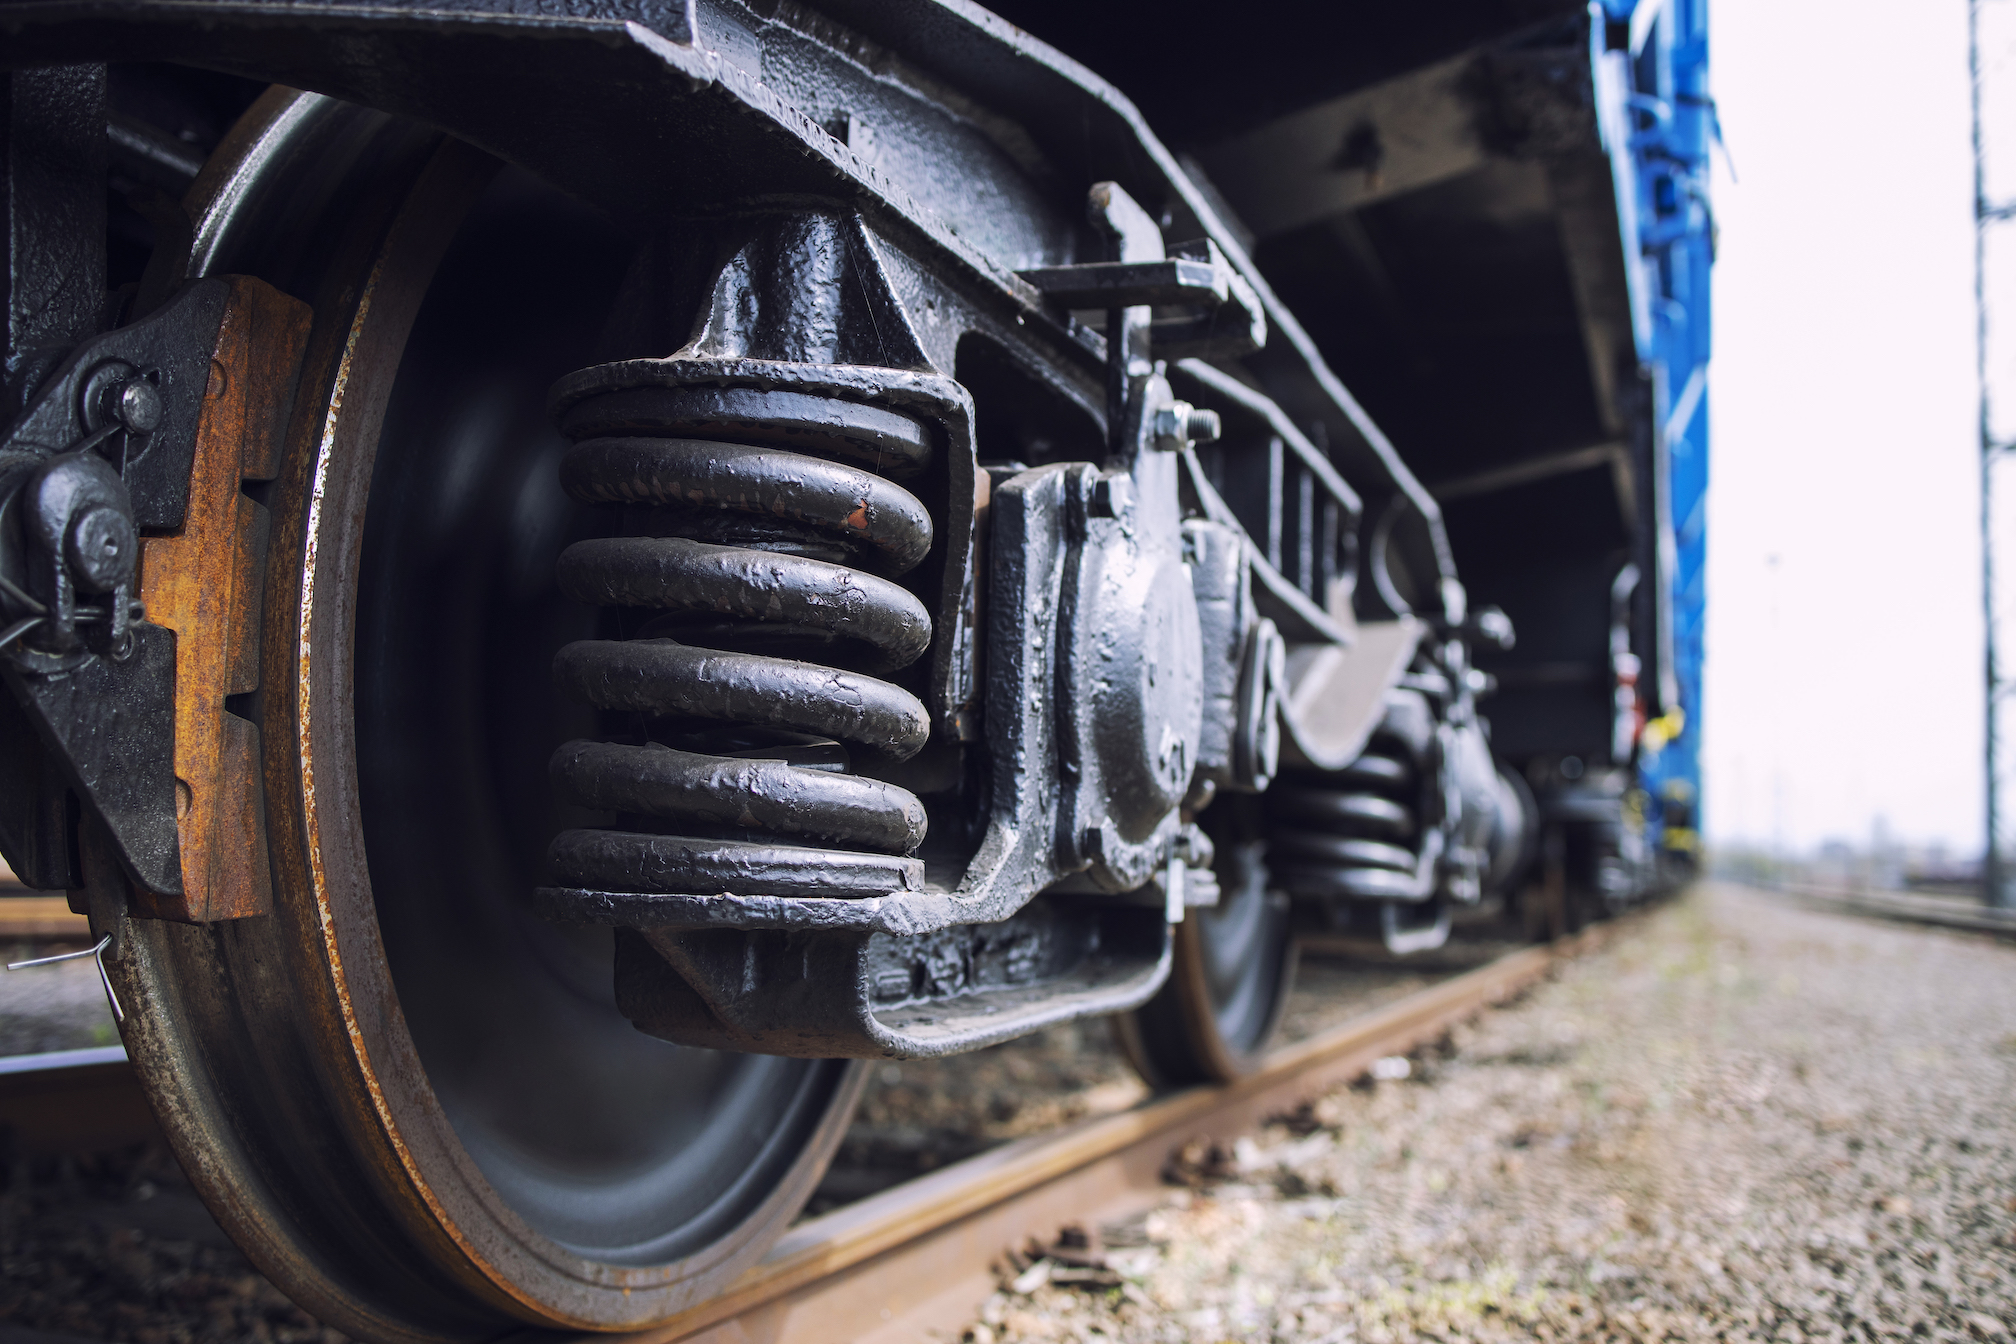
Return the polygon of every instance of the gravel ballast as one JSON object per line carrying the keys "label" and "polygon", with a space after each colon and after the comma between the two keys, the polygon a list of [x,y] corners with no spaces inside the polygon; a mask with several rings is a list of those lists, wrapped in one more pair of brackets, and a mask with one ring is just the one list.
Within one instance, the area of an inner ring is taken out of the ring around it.
{"label": "gravel ballast", "polygon": [[1408,1078],[1343,1088],[1224,1153],[1176,1172],[1197,1185],[1133,1226],[1091,1230],[1105,1273],[1020,1256],[966,1337],[981,1344],[1042,1340],[1215,1341],[2016,1339],[2016,948],[1977,937],[1809,912],[1757,893],[1709,885],[1664,908],[1513,1005],[1491,1011],[1411,1061]]}

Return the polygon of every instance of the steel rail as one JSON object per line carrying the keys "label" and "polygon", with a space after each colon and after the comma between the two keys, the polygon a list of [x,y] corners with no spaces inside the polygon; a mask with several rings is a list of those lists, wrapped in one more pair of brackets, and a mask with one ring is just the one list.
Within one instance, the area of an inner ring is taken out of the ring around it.
{"label": "steel rail", "polygon": [[145,1139],[156,1132],[154,1120],[121,1046],[115,1046],[0,1057],[0,1129],[9,1132],[15,1152],[22,1156],[40,1156],[115,1148]]}
{"label": "steel rail", "polygon": [[1909,893],[1835,889],[1801,885],[1752,888],[1810,909],[1899,922],[1950,928],[2016,940],[2016,910],[1981,904],[1972,904]]}
{"label": "steel rail", "polygon": [[1048,1242],[1063,1226],[1120,1220],[1154,1207],[1169,1196],[1161,1174],[1172,1151],[1195,1138],[1231,1139],[1337,1085],[1359,1078],[1381,1057],[1404,1053],[1540,979],[1562,960],[1589,952],[1638,921],[1626,916],[1547,946],[1519,950],[1277,1051],[1258,1072],[1229,1086],[1193,1088],[1058,1131],[1014,1141],[799,1224],[725,1293],[656,1328],[623,1334],[525,1334],[515,1344],[702,1344],[760,1339],[769,1344],[877,1344],[957,1334],[996,1286],[996,1268],[1007,1249],[1036,1239]]}

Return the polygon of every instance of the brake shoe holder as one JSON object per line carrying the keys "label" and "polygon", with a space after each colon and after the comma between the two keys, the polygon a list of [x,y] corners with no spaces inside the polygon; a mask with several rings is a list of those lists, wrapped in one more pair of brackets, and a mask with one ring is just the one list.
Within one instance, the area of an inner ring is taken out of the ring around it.
{"label": "brake shoe holder", "polygon": [[[223,692],[205,697],[187,665],[216,657],[230,625],[250,629],[230,578],[254,568],[239,535],[222,539],[232,574],[197,578],[209,591],[209,620],[191,621],[186,604],[166,599],[151,614],[139,594],[167,590],[168,555],[161,544],[199,545],[213,532],[198,447],[219,437],[218,403],[238,407],[228,448],[233,469],[241,463],[245,397],[291,402],[290,372],[299,366],[299,341],[253,341],[245,328],[247,303],[302,307],[253,281],[197,280],[144,319],[84,341],[41,385],[0,441],[0,673],[58,776],[105,832],[132,888],[134,914],[191,920],[260,912],[270,898],[255,872],[235,873],[227,883],[188,869],[193,773],[206,782],[236,764],[242,789],[256,788],[256,757],[219,762],[214,733],[190,732],[186,707],[195,702],[221,717]],[[208,836],[198,851],[246,850],[243,808],[229,821],[242,830],[235,845]],[[270,446],[280,427],[270,415],[253,437]],[[250,371],[281,362],[278,385]],[[250,509],[231,470],[228,495]],[[210,762],[207,774],[184,763],[187,754]]]}

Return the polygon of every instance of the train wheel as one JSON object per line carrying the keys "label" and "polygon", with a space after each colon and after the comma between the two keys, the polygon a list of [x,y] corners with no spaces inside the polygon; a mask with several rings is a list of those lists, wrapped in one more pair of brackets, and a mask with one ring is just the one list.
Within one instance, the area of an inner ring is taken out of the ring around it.
{"label": "train wheel", "polygon": [[279,479],[260,493],[271,513],[258,690],[230,704],[260,726],[274,910],[265,916],[197,926],[107,915],[105,865],[92,863],[94,910],[117,933],[116,985],[127,1002],[126,1042],[180,1159],[220,1221],[263,1271],[306,1308],[348,1334],[379,1341],[484,1340],[523,1325],[596,1329],[643,1326],[704,1300],[758,1256],[804,1203],[841,1136],[861,1081],[857,1065],[691,1051],[642,1036],[615,1010],[609,931],[553,928],[529,913],[546,840],[566,820],[548,796],[545,763],[555,744],[585,729],[549,690],[552,652],[598,619],[556,595],[553,559],[587,525],[561,491],[543,397],[555,376],[585,364],[631,248],[599,214],[439,132],[344,103],[276,89],[256,104],[196,184],[194,274],[250,274],[312,305],[314,324]]}
{"label": "train wheel", "polygon": [[1167,1087],[1234,1080],[1255,1070],[1279,1023],[1293,980],[1298,951],[1291,932],[1289,897],[1270,886],[1262,842],[1254,838],[1251,799],[1226,799],[1216,810],[1230,815],[1221,818],[1206,814],[1218,850],[1214,870],[1221,888],[1218,905],[1192,908],[1175,931],[1173,968],[1169,982],[1146,1006],[1117,1020],[1118,1036],[1132,1063],[1152,1085]]}

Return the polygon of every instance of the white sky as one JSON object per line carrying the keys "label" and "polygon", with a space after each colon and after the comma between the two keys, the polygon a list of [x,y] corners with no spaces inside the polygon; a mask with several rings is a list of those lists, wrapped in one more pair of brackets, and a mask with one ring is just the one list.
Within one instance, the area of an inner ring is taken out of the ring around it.
{"label": "white sky", "polygon": [[1717,0],[1711,11],[1711,80],[1739,181],[1718,160],[1715,199],[1721,229],[1715,300],[1704,754],[1706,825],[1711,839],[1806,847],[1831,836],[1866,842],[1879,815],[1893,835],[1976,852],[1981,842],[1981,648],[1972,289],[1971,172],[1965,0]]}

